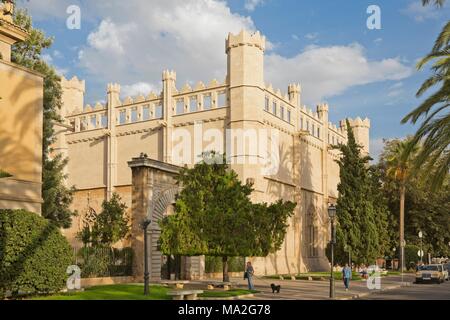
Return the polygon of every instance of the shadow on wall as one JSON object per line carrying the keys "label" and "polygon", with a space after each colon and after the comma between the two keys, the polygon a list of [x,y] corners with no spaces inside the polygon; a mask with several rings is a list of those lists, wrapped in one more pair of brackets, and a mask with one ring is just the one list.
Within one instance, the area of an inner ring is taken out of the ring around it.
{"label": "shadow on wall", "polygon": [[[30,177],[37,174],[35,163],[42,163],[42,150],[36,152],[35,141],[42,141],[42,135],[40,125],[36,128],[31,124],[36,121],[36,117],[38,113],[37,107],[43,103],[42,99],[38,97],[21,106],[20,112],[14,116],[13,123],[9,123],[14,133],[14,135],[0,127],[0,167],[19,179],[23,176]],[[0,106],[6,114],[13,108],[15,108],[20,101],[20,97],[29,94],[34,94],[28,92],[35,90],[29,79],[23,77],[10,95],[10,101],[11,105],[6,105],[6,101],[0,102]],[[12,70],[7,73],[7,78],[11,83],[13,78],[17,79],[17,71]],[[21,173],[17,176],[15,172]],[[2,123],[6,119],[1,119]],[[38,172],[39,176],[42,173]]]}
{"label": "shadow on wall", "polygon": [[[267,258],[270,262],[276,274],[284,273],[295,274],[301,271],[323,269],[322,263],[317,260],[323,260],[324,252],[320,242],[327,238],[321,230],[323,230],[323,221],[327,221],[322,209],[322,199],[316,195],[302,189],[299,194],[296,194],[294,186],[287,186],[277,182],[268,184],[268,194],[273,198],[280,198],[297,202],[297,206],[293,217],[291,217],[289,226],[290,234],[286,235],[285,241],[281,250],[275,254],[270,254]],[[311,146],[301,140],[299,146],[298,154],[294,158],[293,148],[281,145],[279,149],[280,159],[280,169],[278,173],[275,177],[283,181],[287,181],[287,175],[283,174],[283,171],[293,173],[296,169],[299,174],[298,181],[289,181],[294,184],[300,183],[300,187],[308,189],[312,189],[313,166],[318,166],[321,171],[321,163],[312,163]],[[311,230],[317,230],[315,237],[310,234]],[[266,267],[265,274],[269,273]]]}

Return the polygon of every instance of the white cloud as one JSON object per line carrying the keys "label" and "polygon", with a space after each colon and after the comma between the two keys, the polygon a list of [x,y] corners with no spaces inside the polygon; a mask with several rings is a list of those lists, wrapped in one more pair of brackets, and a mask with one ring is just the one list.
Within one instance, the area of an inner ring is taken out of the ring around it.
{"label": "white cloud", "polygon": [[381,38],[377,38],[374,40],[372,41],[377,45],[382,44],[380,43],[384,40]]}
{"label": "white cloud", "polygon": [[305,35],[305,38],[309,40],[313,40],[317,39],[318,35],[318,33],[316,32],[314,33],[309,33]]}
{"label": "white cloud", "polygon": [[430,5],[424,6],[422,5],[422,1],[416,0],[408,4],[409,5],[400,12],[412,18],[418,22],[422,22],[429,19],[437,19],[444,15],[449,13],[449,6],[445,3],[443,8],[438,8],[434,5]]}
{"label": "white cloud", "polygon": [[315,104],[326,98],[341,94],[351,87],[388,80],[399,80],[408,77],[413,69],[402,64],[399,58],[389,58],[371,62],[365,55],[364,47],[356,43],[346,46],[334,46],[328,47],[310,46],[303,52],[291,58],[287,58],[276,54],[268,55],[265,62],[266,80],[272,82],[275,88],[285,88],[288,83],[297,82],[302,83],[303,101],[309,104]]}
{"label": "white cloud", "polygon": [[149,83],[141,82],[140,82],[130,85],[125,85],[121,87],[121,93],[123,97],[130,96],[132,97],[137,96],[142,94],[144,96],[152,92],[158,93],[161,89],[154,85]]}
{"label": "white cloud", "polygon": [[113,54],[121,55],[124,53],[124,49],[123,44],[128,36],[137,29],[133,24],[125,24],[118,27],[110,19],[106,19],[101,22],[97,30],[89,35],[87,40],[90,46],[95,49],[99,51],[107,51]]}
{"label": "white cloud", "polygon": [[128,2],[92,2],[92,10],[97,10],[104,18],[100,24],[88,37],[88,43],[79,50],[80,65],[90,74],[95,75],[95,80],[102,83],[112,81],[127,83],[145,82],[150,83],[160,83],[162,69],[174,69],[177,73],[177,81],[179,88],[186,82],[195,82],[201,80],[207,83],[214,78],[224,81],[226,74],[225,38],[229,32],[238,33],[241,29],[256,30],[251,18],[232,13],[225,2],[209,0],[192,0],[180,1],[176,0],[154,1],[137,0]]}
{"label": "white cloud", "polygon": [[246,10],[250,11],[254,11],[258,5],[259,6],[262,5],[264,2],[264,0],[246,0],[244,6]]}
{"label": "white cloud", "polygon": [[[201,80],[206,83],[215,78],[222,82],[226,75],[225,39],[228,32],[237,33],[242,29],[252,30],[256,29],[251,18],[231,12],[226,2],[213,0],[184,0],[150,1],[146,0],[122,1],[89,1],[89,15],[95,16],[100,23],[90,33],[85,44],[78,47],[79,66],[88,74],[89,81],[103,86],[107,82],[117,82],[130,85],[122,87],[131,95],[140,90],[147,90],[161,84],[161,72],[165,69],[175,70],[177,74],[177,85],[179,89],[187,82],[194,83]],[[290,82],[301,82],[303,89],[303,101],[309,104],[314,104],[325,98],[341,94],[351,87],[386,80],[400,80],[410,75],[411,71],[400,58],[393,58],[371,61],[366,57],[363,47],[357,43],[346,46],[310,46],[295,56],[287,58],[268,50],[265,59],[265,75],[267,83],[272,82],[275,88],[285,89]],[[304,36],[311,39],[317,38],[317,32]],[[277,47],[268,40],[267,47],[273,49]],[[53,1],[43,0],[47,5]],[[86,7],[82,7],[82,14],[86,11]]]}
{"label": "white cloud", "polygon": [[297,36],[299,35],[293,34],[291,35],[292,39],[293,39],[297,41],[301,39]]}

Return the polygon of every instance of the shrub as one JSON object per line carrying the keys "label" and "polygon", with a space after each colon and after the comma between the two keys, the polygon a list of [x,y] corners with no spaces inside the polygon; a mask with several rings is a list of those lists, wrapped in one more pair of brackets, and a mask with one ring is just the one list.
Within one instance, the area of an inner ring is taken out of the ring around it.
{"label": "shrub", "polygon": [[48,293],[57,291],[63,288],[67,278],[66,269],[71,263],[71,249],[67,241],[61,234],[57,226],[39,215],[23,210],[0,210],[0,298],[10,291],[13,296],[20,294]]}
{"label": "shrub", "polygon": [[94,246],[90,247],[84,247],[78,250],[75,263],[81,268],[81,277],[84,278],[100,277],[121,276],[130,276],[132,273],[132,269],[133,249],[128,247],[120,249],[107,247],[108,246]]}

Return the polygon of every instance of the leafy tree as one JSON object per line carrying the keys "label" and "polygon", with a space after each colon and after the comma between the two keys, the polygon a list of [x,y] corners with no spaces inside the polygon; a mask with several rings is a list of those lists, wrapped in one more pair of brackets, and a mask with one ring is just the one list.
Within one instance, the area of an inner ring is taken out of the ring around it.
{"label": "leafy tree", "polygon": [[368,164],[370,157],[361,155],[361,148],[356,142],[352,129],[347,120],[348,144],[339,144],[336,148],[342,153],[338,162],[340,169],[340,182],[338,186],[339,196],[337,202],[337,218],[336,235],[337,239],[336,250],[336,262],[347,262],[346,250],[351,249],[352,259],[357,263],[373,263],[376,258],[383,255],[387,245],[386,227],[387,223],[387,207],[384,199],[378,190],[380,184],[378,171],[374,168],[369,168]]}
{"label": "leafy tree", "polygon": [[33,27],[31,18],[26,11],[20,9],[15,11],[14,19],[14,23],[25,29],[30,34],[24,42],[20,42],[14,45],[12,49],[12,61],[20,65],[40,73],[44,76],[43,126],[43,172],[42,177],[43,183],[42,194],[44,202],[42,206],[42,215],[46,218],[51,220],[60,227],[68,228],[71,224],[71,217],[76,214],[69,209],[71,203],[73,198],[73,188],[67,188],[64,184],[64,178],[63,169],[67,162],[61,155],[50,156],[52,151],[50,146],[55,140],[53,125],[61,120],[56,111],[61,108],[61,99],[62,91],[60,82],[60,78],[57,74],[53,66],[48,65],[41,57],[43,51],[50,48],[53,42],[52,38],[46,36],[43,31]]}
{"label": "leafy tree", "polygon": [[100,214],[98,214],[92,227],[86,226],[77,234],[78,238],[82,240],[85,245],[89,243],[95,246],[110,246],[126,237],[129,233],[130,229],[128,217],[126,215],[127,206],[121,202],[121,197],[116,193],[113,194],[110,200],[104,200],[102,204],[102,210]]}
{"label": "leafy tree", "polygon": [[228,281],[228,258],[239,256],[265,256],[280,249],[286,233],[288,219],[293,213],[295,203],[279,201],[273,204],[254,204],[249,200],[253,189],[251,185],[242,183],[235,172],[229,169],[225,157],[212,152],[203,154],[203,160],[195,165],[193,169],[183,168],[179,174],[178,181],[183,186],[175,205],[175,214],[164,219],[161,223],[162,231],[160,241],[162,252],[166,254],[191,255],[205,255],[222,257],[223,265],[223,281]]}
{"label": "leafy tree", "polygon": [[[422,231],[424,236],[423,241],[424,249],[435,255],[446,255],[450,253],[450,248],[448,244],[450,240],[450,212],[449,208],[450,204],[450,187],[449,183],[450,179],[449,174],[441,187],[437,190],[432,190],[422,176],[417,174],[410,175],[405,185],[404,209],[405,213],[405,239],[408,244],[419,244],[418,232]],[[389,223],[389,233],[391,234],[395,232],[399,217],[397,213],[400,207],[400,184],[392,174],[388,174],[389,163],[388,159],[395,153],[396,147],[401,141],[396,140],[391,141],[386,141],[380,160],[379,166],[382,173],[382,186],[385,196],[388,200],[388,204],[389,210],[392,214],[390,218],[393,221]],[[422,147],[419,144],[418,149]],[[405,262],[408,262],[405,257]]]}
{"label": "leafy tree", "polygon": [[400,244],[400,263],[401,269],[403,272],[404,262],[404,240],[405,200],[406,186],[414,171],[413,168],[413,161],[418,149],[415,141],[409,139],[404,141],[395,140],[391,141],[390,152],[386,157],[387,162],[386,173],[392,177],[397,181],[399,186],[400,204],[400,216],[399,220],[400,230],[400,234],[399,238]]}
{"label": "leafy tree", "polygon": [[[418,122],[420,118],[424,118],[422,123],[414,137],[415,142],[423,141],[423,147],[418,155],[416,159],[416,167],[427,173],[427,181],[431,186],[435,190],[442,185],[450,169],[450,151],[448,147],[450,143],[450,114],[449,110],[450,90],[450,21],[448,21],[436,40],[434,46],[429,54],[417,63],[417,68],[420,70],[428,63],[433,61],[431,69],[433,73],[422,85],[416,94],[417,97],[421,97],[433,87],[440,86],[437,91],[432,94],[402,120],[402,123],[410,122],[414,124]],[[444,4],[445,0],[422,0],[423,4],[427,5],[431,2],[441,8]]]}

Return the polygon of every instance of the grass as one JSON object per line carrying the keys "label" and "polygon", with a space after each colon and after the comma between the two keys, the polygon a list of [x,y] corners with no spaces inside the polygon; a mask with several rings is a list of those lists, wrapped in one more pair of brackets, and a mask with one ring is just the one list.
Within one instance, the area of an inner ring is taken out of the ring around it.
{"label": "grass", "polygon": [[95,286],[88,288],[81,292],[65,293],[56,295],[35,297],[33,300],[169,300],[172,298],[167,295],[169,288],[158,286],[150,286],[150,296],[144,296],[143,291],[144,290],[143,285],[133,284],[122,284],[118,285]]}
{"label": "grass", "polygon": [[221,298],[232,297],[249,294],[258,293],[259,291],[254,290],[236,289],[232,289],[234,290],[222,291],[206,291],[203,293],[198,295],[199,297],[210,298]]}

